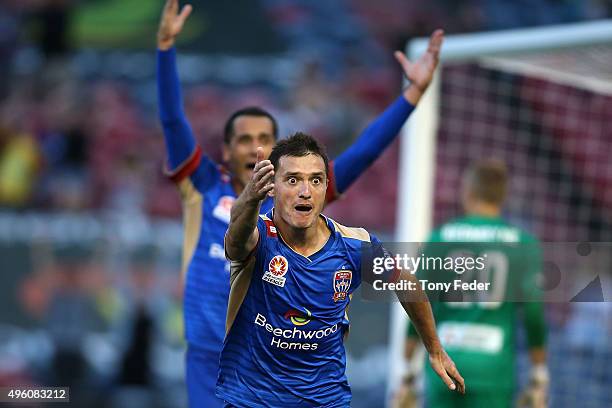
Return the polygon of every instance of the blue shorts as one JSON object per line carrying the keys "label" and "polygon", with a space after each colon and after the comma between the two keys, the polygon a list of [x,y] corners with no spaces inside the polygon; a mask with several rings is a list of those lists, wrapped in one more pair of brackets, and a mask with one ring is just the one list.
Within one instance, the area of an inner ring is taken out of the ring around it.
{"label": "blue shorts", "polygon": [[224,401],[215,396],[215,390],[219,366],[219,352],[199,348],[192,346],[188,346],[186,357],[186,381],[188,394],[189,408],[224,408],[225,404]]}

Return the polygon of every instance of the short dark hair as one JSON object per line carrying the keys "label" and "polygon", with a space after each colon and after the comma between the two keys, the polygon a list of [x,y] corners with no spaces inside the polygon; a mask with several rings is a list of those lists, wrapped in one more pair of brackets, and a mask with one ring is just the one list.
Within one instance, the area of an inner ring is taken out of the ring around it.
{"label": "short dark hair", "polygon": [[234,123],[237,118],[241,116],[248,116],[265,117],[269,119],[272,123],[273,129],[273,134],[275,141],[278,137],[278,126],[276,120],[270,113],[263,109],[259,107],[254,106],[250,106],[238,110],[233,113],[228,119],[225,124],[224,129],[224,143],[229,144],[231,140],[234,130]]}
{"label": "short dark hair", "polygon": [[328,170],[329,160],[324,146],[311,136],[301,132],[297,132],[290,137],[279,141],[272,150],[269,159],[274,167],[275,171],[278,169],[278,165],[281,157],[285,156],[302,157],[312,154],[320,156],[324,162],[326,178],[328,175]]}
{"label": "short dark hair", "polygon": [[508,174],[506,165],[502,161],[495,159],[487,159],[475,163],[466,171],[466,179],[470,192],[476,199],[481,200],[487,203],[497,205],[501,205],[506,198],[508,181]]}

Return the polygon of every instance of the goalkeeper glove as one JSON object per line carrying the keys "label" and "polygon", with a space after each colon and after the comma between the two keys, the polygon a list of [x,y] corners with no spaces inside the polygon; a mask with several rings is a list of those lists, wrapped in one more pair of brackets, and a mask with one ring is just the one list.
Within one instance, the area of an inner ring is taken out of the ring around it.
{"label": "goalkeeper glove", "polygon": [[417,396],[415,388],[415,375],[409,372],[403,377],[401,385],[394,399],[392,406],[394,408],[417,408]]}
{"label": "goalkeeper glove", "polygon": [[517,406],[520,408],[546,408],[548,400],[549,377],[548,368],[544,365],[537,365],[532,368],[529,383],[526,389],[521,394],[519,397]]}

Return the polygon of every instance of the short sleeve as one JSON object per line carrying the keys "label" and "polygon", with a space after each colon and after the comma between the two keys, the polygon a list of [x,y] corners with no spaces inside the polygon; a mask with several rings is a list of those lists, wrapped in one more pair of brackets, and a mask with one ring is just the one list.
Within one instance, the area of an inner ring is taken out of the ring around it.
{"label": "short sleeve", "polygon": [[361,249],[361,263],[360,267],[361,275],[361,280],[372,285],[374,281],[395,282],[398,280],[400,271],[395,266],[395,262],[393,257],[389,251],[385,249],[383,245],[377,237],[370,234],[370,242],[363,242]]}
{"label": "short sleeve", "polygon": [[202,150],[200,146],[196,146],[192,154],[182,163],[174,169],[165,168],[164,174],[171,180],[178,185],[184,180],[189,178],[198,191],[204,192],[212,187],[221,177],[221,173],[217,164],[210,159],[207,155],[203,154]]}
{"label": "short sleeve", "polygon": [[[253,256],[257,256],[258,253],[261,252],[261,248],[265,246],[265,241],[266,235],[265,237],[266,226],[265,221],[259,216],[257,222],[256,227],[258,231],[258,240],[255,247],[253,249],[243,260],[232,260],[228,255],[226,250],[225,252],[225,256],[228,261],[234,263],[245,263],[249,261]],[[225,242],[227,238],[227,230],[224,237],[224,247],[227,246]]]}

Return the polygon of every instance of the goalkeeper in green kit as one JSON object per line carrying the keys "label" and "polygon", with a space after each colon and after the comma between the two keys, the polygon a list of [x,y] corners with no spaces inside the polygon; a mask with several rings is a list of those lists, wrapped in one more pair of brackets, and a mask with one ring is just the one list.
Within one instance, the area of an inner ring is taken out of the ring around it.
{"label": "goalkeeper in green kit", "polygon": [[[462,291],[446,299],[442,293],[437,299],[429,293],[441,341],[450,356],[461,369],[466,383],[471,385],[465,395],[450,393],[434,377],[434,372],[426,368],[425,381],[425,401],[427,407],[450,407],[489,408],[514,406],[540,408],[547,407],[548,373],[546,365],[544,312],[538,285],[542,264],[540,244],[533,236],[505,222],[500,215],[508,184],[506,167],[501,162],[490,160],[474,164],[464,175],[462,190],[462,202],[466,215],[445,224],[433,232],[423,252],[424,257],[441,257],[474,256],[484,260],[485,268],[480,272],[491,285],[486,294]],[[519,315],[525,327],[531,363],[528,386],[515,402],[513,397],[515,388],[515,330]],[[450,270],[451,277],[444,278],[449,272],[420,268],[416,278],[437,281],[458,279],[457,270]],[[412,384],[415,376],[409,371],[404,379],[402,408],[414,406]],[[406,357],[411,360],[419,343],[418,335],[413,326],[409,324],[405,350]],[[466,271],[459,276],[464,282],[473,271]]]}

